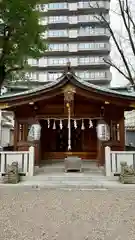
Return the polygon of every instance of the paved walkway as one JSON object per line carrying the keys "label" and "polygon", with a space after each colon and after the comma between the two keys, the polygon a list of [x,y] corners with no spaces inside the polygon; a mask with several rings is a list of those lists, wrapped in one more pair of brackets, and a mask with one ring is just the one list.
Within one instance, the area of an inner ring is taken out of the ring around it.
{"label": "paved walkway", "polygon": [[79,191],[75,190],[67,191],[62,190],[34,189],[30,187],[20,187],[0,187],[0,239],[5,240],[80,240],[135,240],[135,191],[129,190],[119,190],[93,191]]}

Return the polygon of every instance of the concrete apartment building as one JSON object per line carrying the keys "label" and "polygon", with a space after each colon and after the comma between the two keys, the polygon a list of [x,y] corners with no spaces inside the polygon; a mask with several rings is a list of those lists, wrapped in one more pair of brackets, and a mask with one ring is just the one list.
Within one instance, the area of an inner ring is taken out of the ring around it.
{"label": "concrete apartment building", "polygon": [[38,60],[32,59],[29,60],[29,63],[32,67],[31,71],[26,75],[30,78],[34,85],[37,82],[41,84],[44,84],[49,81],[53,81],[60,76],[67,64],[67,62],[70,62],[77,76],[90,82],[94,84],[109,86],[111,79],[110,67],[104,62],[104,58],[108,58],[110,53],[110,42],[109,44],[110,35],[106,25],[101,23],[99,13],[101,12],[109,22],[109,15],[110,1],[73,1],[70,0],[65,2],[61,1],[51,1],[51,3],[42,4],[37,7],[41,13],[40,24],[47,26],[48,30],[42,36],[48,44],[48,49],[45,53],[44,57]]}

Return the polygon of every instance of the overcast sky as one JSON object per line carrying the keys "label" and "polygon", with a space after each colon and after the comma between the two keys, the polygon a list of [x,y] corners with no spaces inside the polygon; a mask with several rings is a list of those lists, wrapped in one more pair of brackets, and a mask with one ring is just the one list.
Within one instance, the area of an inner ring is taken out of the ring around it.
{"label": "overcast sky", "polygon": [[[121,19],[112,11],[117,11],[118,7],[117,2],[117,0],[111,0],[111,6],[110,17],[111,25],[114,31],[118,32],[121,35],[125,34],[125,32]],[[112,76],[112,81],[111,85],[116,86],[120,85],[124,85],[128,83],[128,82],[118,71],[113,68],[111,68]],[[121,64],[120,61],[120,59],[118,55],[118,52],[114,46],[113,42],[111,40],[111,47],[112,51],[111,52],[111,56],[115,63],[119,64],[117,65]],[[125,45],[124,51],[126,51],[126,56],[130,56],[130,48]],[[128,0],[131,1],[133,0]]]}

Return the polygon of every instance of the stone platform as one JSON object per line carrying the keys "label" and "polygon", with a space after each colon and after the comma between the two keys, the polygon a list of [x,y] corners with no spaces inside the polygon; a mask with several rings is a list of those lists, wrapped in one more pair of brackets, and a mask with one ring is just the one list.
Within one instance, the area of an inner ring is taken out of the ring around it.
{"label": "stone platform", "polygon": [[36,167],[35,170],[35,174],[33,177],[29,178],[21,183],[19,184],[22,184],[26,186],[41,187],[50,188],[63,188],[68,189],[72,188],[83,189],[101,189],[108,188],[108,185],[112,187],[115,182],[117,184],[118,177],[113,177],[109,178],[104,175],[104,168],[101,168],[97,167],[96,163],[91,161],[87,162],[83,162],[82,167],[82,172],[69,172],[65,173],[64,163],[58,163],[48,164],[40,167]]}

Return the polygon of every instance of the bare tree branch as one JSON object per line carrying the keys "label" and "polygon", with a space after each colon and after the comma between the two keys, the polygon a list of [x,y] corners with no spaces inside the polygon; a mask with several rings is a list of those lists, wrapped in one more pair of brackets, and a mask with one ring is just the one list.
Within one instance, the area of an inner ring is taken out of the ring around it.
{"label": "bare tree branch", "polygon": [[[124,6],[122,6],[121,0],[118,0],[119,2],[120,9],[122,18],[124,23],[124,25],[127,31],[129,37],[131,48],[133,52],[133,53],[135,57],[135,47],[132,36],[131,31],[131,30],[128,25],[126,21],[125,10],[124,11]],[[127,11],[129,16],[129,11],[128,0],[126,0],[126,13]],[[129,17],[128,20],[129,21],[130,21]]]}
{"label": "bare tree branch", "polygon": [[[103,60],[111,66],[113,67],[128,80],[131,84],[131,85],[135,85],[131,70],[127,60],[127,55],[126,57],[122,48],[122,46],[118,41],[115,35],[115,33],[112,28],[109,22],[107,21],[102,12],[100,12],[100,17],[102,18],[97,17],[95,12],[95,17],[99,20],[101,24],[106,24],[107,27],[110,33],[113,40],[122,60],[126,70],[128,74],[127,76],[120,68],[119,70],[119,68],[116,64],[109,60]],[[134,56],[135,56],[135,48],[132,36],[130,25],[130,23],[134,24],[132,17],[130,13],[129,5],[128,4],[128,0],[126,0],[126,9],[124,9],[124,5],[122,4],[121,0],[118,0],[120,8],[120,15],[122,18],[124,24],[127,31],[130,45]],[[90,5],[92,4],[89,4],[91,8],[95,9]],[[97,2],[97,7],[100,8],[98,4]],[[126,20],[126,19],[128,19],[128,24]],[[132,18],[132,22],[131,20]]]}
{"label": "bare tree branch", "polygon": [[120,69],[119,67],[110,60],[108,60],[104,59],[105,62],[116,69],[117,71],[127,79],[130,80],[128,76],[121,70]]}

